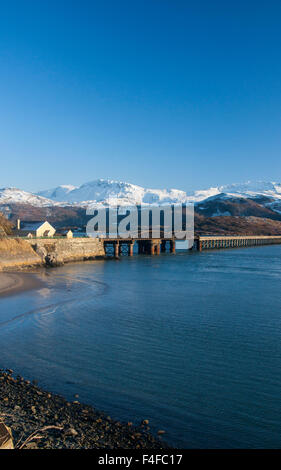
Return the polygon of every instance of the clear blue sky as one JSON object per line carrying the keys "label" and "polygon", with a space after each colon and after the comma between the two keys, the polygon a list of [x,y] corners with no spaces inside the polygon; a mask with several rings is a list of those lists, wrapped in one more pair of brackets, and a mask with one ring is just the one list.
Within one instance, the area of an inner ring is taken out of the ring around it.
{"label": "clear blue sky", "polygon": [[281,180],[281,0],[192,1],[186,0],[8,0],[0,0],[0,149],[1,161],[0,186],[14,186],[29,190],[43,189],[65,183],[80,184],[100,177],[124,180],[149,187],[174,187],[187,190],[246,180]]}

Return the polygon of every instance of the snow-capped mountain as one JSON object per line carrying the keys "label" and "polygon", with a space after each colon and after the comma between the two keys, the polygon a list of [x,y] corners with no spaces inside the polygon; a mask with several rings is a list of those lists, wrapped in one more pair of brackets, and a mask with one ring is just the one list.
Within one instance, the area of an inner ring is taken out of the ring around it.
{"label": "snow-capped mountain", "polygon": [[194,202],[198,208],[207,203],[210,211],[210,202],[215,207],[216,203],[220,203],[224,200],[232,200],[253,199],[259,204],[276,212],[281,212],[281,183],[267,182],[248,182],[241,184],[233,184],[213,187],[188,193],[184,191],[175,189],[147,189],[140,186],[124,182],[103,179],[99,179],[79,186],[68,185],[64,185],[34,194],[14,188],[6,188],[0,189],[0,204],[10,204],[14,203],[29,204],[36,207],[59,206],[80,206],[84,207],[92,203],[111,205],[120,205],[127,206],[137,204],[159,204],[161,205],[166,204]]}
{"label": "snow-capped mountain", "polygon": [[63,202],[69,204],[75,204],[86,205],[94,202],[109,205],[123,205],[146,204],[168,204],[184,202],[190,199],[184,191],[173,189],[168,190],[146,189],[140,186],[124,182],[110,180],[100,179],[82,185],[79,187],[73,187],[73,189],[69,186],[60,186],[52,190],[42,191],[36,194],[49,198],[56,202]]}
{"label": "snow-capped mountain", "polygon": [[0,202],[2,205],[7,204],[28,204],[32,206],[39,207],[44,207],[56,205],[53,200],[43,197],[15,188],[0,188]]}
{"label": "snow-capped mountain", "polygon": [[218,192],[216,194],[224,193],[226,196],[245,197],[259,197],[263,196],[268,198],[281,199],[281,183],[269,182],[252,182],[248,181],[248,182],[242,184],[238,183],[222,186],[215,188]]}
{"label": "snow-capped mountain", "polygon": [[[210,189],[206,191],[197,191],[197,196],[201,195],[208,194],[208,197],[200,200],[198,197],[194,199],[197,210],[203,214],[211,216],[226,215],[233,215],[238,212],[232,208],[229,213],[230,204],[234,204],[239,205],[244,215],[246,215],[245,208],[246,200],[251,200],[261,207],[266,209],[268,212],[268,216],[270,216],[270,210],[273,213],[281,214],[281,184],[273,182],[245,182],[247,183],[225,185]],[[253,203],[250,203],[249,211],[254,213]],[[263,210],[258,212],[260,216],[267,215]]]}
{"label": "snow-capped mountain", "polygon": [[72,185],[61,185],[56,188],[38,192],[37,194],[38,196],[46,198],[51,199],[58,202],[65,201],[69,193],[74,190],[78,188],[77,187]]}
{"label": "snow-capped mountain", "polygon": [[140,186],[124,182],[100,179],[82,185],[79,187],[67,185],[57,187],[57,188],[37,193],[40,196],[51,199],[56,202],[63,202],[73,204],[86,204],[90,201],[101,203],[114,204],[118,201],[122,205],[142,203],[143,204],[162,204],[192,202],[198,203],[211,197],[222,196],[226,198],[239,197],[249,198],[262,197],[271,198],[275,200],[281,199],[281,183],[263,182],[248,182],[241,184],[234,184],[219,186],[187,193],[185,191],[174,189],[146,189]]}

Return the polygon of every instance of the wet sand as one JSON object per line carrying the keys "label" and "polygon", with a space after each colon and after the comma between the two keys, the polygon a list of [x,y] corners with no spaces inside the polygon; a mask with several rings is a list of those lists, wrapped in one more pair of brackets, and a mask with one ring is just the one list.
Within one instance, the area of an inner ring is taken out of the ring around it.
{"label": "wet sand", "polygon": [[12,273],[0,272],[0,298],[5,296],[12,295],[28,290],[39,288],[44,283],[38,277],[33,274],[29,273]]}

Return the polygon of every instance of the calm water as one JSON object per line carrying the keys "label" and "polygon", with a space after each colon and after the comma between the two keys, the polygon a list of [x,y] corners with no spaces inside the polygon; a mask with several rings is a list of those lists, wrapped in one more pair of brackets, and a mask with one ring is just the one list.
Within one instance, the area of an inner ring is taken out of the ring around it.
{"label": "calm water", "polygon": [[39,380],[39,385],[73,399],[76,392],[80,395],[80,400],[91,404],[120,420],[132,420],[136,423],[145,418],[150,420],[152,430],[166,429],[166,439],[172,444],[183,447],[281,447],[281,246],[265,247],[150,257],[123,258],[120,262],[114,261],[74,264],[47,271],[45,277],[46,285],[37,292],[28,292],[0,300],[0,336],[1,352],[0,367],[10,367],[27,378]]}

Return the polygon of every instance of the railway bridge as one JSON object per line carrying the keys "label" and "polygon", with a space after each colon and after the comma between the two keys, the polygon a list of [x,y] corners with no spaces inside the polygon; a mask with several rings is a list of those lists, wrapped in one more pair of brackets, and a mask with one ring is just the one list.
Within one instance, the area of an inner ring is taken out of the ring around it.
{"label": "railway bridge", "polygon": [[175,239],[171,237],[172,238],[152,238],[148,239],[138,238],[106,238],[102,239],[104,244],[104,250],[106,255],[112,255],[116,258],[122,255],[132,256],[134,251],[134,246],[136,242],[138,249],[138,254],[158,255],[168,250],[172,253],[175,253],[176,249],[175,244]]}
{"label": "railway bridge", "polygon": [[281,235],[279,236],[201,236],[195,237],[194,246],[198,251],[213,249],[238,248],[243,247],[259,246],[266,245],[281,244]]}
{"label": "railway bridge", "polygon": [[[176,253],[176,240],[173,236],[169,238],[151,238],[147,239],[141,238],[104,238],[100,239],[104,245],[104,250],[106,255],[118,258],[123,255],[133,256],[135,243],[138,248],[138,254],[155,255],[165,252]],[[238,248],[267,245],[281,244],[281,235],[279,236],[195,236],[192,250],[196,250],[200,252],[205,250],[216,249]]]}

